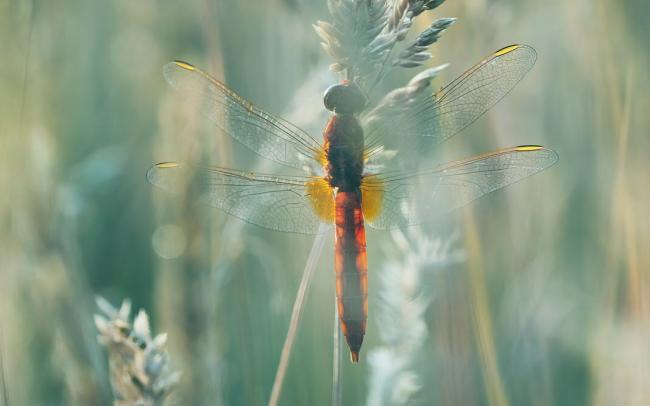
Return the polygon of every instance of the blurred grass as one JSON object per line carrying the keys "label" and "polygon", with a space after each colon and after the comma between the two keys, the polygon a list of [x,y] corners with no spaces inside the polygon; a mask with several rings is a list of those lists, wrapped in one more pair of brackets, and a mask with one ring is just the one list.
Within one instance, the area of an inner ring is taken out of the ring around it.
{"label": "blurred grass", "polygon": [[[311,243],[301,237],[258,230],[214,211],[152,190],[143,177],[149,165],[159,160],[207,160],[243,168],[260,167],[255,157],[208,129],[200,117],[177,100],[161,78],[161,66],[171,59],[186,59],[221,77],[246,98],[273,112],[287,111],[294,91],[327,62],[309,25],[317,19],[328,19],[324,1],[247,2],[198,0],[182,3],[120,0],[111,2],[0,0],[1,75],[0,88],[0,331],[8,404],[107,404],[111,400],[104,354],[95,342],[93,296],[100,293],[116,304],[126,296],[151,312],[155,331],[168,331],[170,353],[185,376],[175,395],[186,404],[264,404],[268,399],[300,274]],[[644,248],[650,244],[649,86],[650,56],[647,2],[600,0],[592,2],[475,0],[444,4],[436,15],[460,18],[434,49],[434,63],[452,62],[440,85],[497,48],[516,41],[531,44],[539,51],[538,63],[525,80],[492,112],[442,148],[446,159],[511,145],[540,142],[560,152],[560,164],[550,170],[470,206],[471,215],[458,214],[455,227],[464,231],[468,261],[432,278],[436,296],[429,313],[430,339],[419,363],[423,386],[415,404],[643,405],[650,396],[649,254]],[[326,252],[313,282],[280,404],[328,404],[331,395],[331,321],[333,289],[332,259]],[[361,404],[367,397],[368,365],[342,365],[344,404]],[[372,293],[391,243],[385,232],[368,232]],[[372,295],[366,352],[379,341],[373,311],[378,298]],[[181,229],[182,254],[169,254],[181,244],[164,231]],[[422,231],[443,238],[453,224]],[[157,230],[164,244],[156,251],[152,239]]]}

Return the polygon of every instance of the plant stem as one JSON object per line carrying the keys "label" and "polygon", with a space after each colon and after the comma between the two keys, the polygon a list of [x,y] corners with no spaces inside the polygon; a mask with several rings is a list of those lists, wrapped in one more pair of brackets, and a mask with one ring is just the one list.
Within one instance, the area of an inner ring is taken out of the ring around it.
{"label": "plant stem", "polygon": [[3,337],[1,333],[2,330],[0,328],[0,399],[2,406],[9,406],[7,386],[5,379],[4,358],[4,354]]}
{"label": "plant stem", "polygon": [[332,396],[332,406],[340,406],[342,399],[342,393],[340,381],[341,373],[341,335],[338,311],[336,304],[336,299],[335,297],[334,318],[333,347],[333,373]]}
{"label": "plant stem", "polygon": [[321,224],[308,257],[298,291],[295,299],[288,331],[283,346],[279,363],[273,385],[268,406],[277,406],[280,396],[291,352],[302,313],[307,292],[310,286],[314,272],[323,248],[329,225]]}

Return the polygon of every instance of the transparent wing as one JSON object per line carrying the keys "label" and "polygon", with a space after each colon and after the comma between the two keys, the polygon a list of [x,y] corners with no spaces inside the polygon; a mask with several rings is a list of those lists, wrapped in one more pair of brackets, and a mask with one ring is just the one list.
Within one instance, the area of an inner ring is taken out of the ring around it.
{"label": "transparent wing", "polygon": [[484,195],[495,191],[548,168],[559,159],[554,151],[538,146],[522,146],[497,151],[448,164],[435,169],[415,174],[393,173],[395,174],[371,175],[364,179],[362,186],[364,193],[381,199],[381,210],[377,216],[367,220],[373,228],[384,229],[421,224],[433,215],[443,214],[472,202]]}
{"label": "transparent wing", "polygon": [[472,123],[510,92],[532,67],[536,60],[536,52],[532,47],[525,45],[512,45],[495,52],[431,96],[415,102],[405,113],[378,119],[367,131],[366,145],[370,155],[379,151],[382,146],[399,146],[402,150],[417,145],[418,136],[432,137],[434,143],[440,143],[450,138]]}
{"label": "transparent wing", "polygon": [[241,97],[225,85],[201,70],[186,62],[175,61],[166,65],[163,69],[164,76],[171,85],[190,100],[194,98],[202,113],[210,119],[219,128],[250,149],[261,156],[276,162],[296,168],[303,168],[321,154],[321,145],[302,130],[288,122],[256,107]]}
{"label": "transparent wing", "polygon": [[196,190],[200,201],[223,210],[233,216],[250,223],[272,230],[309,234],[316,234],[319,228],[320,220],[314,212],[306,186],[316,178],[302,177],[274,176],[242,172],[216,167],[195,167],[169,162],[155,165],[147,173],[148,181],[161,189],[174,193],[184,193],[191,184],[190,190]]}

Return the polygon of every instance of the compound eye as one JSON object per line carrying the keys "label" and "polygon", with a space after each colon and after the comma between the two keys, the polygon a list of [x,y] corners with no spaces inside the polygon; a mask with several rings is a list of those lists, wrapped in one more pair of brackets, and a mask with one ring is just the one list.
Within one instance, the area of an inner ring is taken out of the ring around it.
{"label": "compound eye", "polygon": [[367,100],[361,89],[356,84],[350,83],[346,83],[342,84],[336,84],[331,86],[325,91],[324,100],[324,104],[327,109],[338,114],[356,114],[361,112],[364,108],[367,102]]}
{"label": "compound eye", "polygon": [[341,102],[342,93],[344,92],[342,89],[343,86],[339,84],[334,84],[327,88],[324,94],[324,104],[327,110],[335,112],[337,107]]}

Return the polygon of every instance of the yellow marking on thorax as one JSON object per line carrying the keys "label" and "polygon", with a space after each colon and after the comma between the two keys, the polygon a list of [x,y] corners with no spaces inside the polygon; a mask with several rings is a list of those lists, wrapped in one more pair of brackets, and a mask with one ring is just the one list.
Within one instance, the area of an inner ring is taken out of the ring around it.
{"label": "yellow marking on thorax", "polygon": [[327,166],[328,162],[326,152],[324,148],[320,148],[314,152],[314,159],[318,162],[324,167]]}
{"label": "yellow marking on thorax", "polygon": [[361,206],[362,204],[362,211],[365,219],[370,221],[376,218],[381,212],[383,208],[384,183],[377,175],[370,175],[363,178],[361,187],[362,197]]}
{"label": "yellow marking on thorax", "polygon": [[364,163],[365,163],[369,160],[371,153],[370,155],[370,150],[368,148],[364,148],[363,153],[363,158],[362,158]]}
{"label": "yellow marking on thorax", "polygon": [[324,178],[320,177],[321,178],[315,178],[305,184],[307,194],[313,209],[317,216],[322,220],[330,223],[335,221],[335,212],[334,195],[333,190],[329,184]]}
{"label": "yellow marking on thorax", "polygon": [[520,47],[520,45],[510,45],[512,46],[508,46],[499,50],[494,53],[493,57],[497,57],[508,53],[513,51]]}

